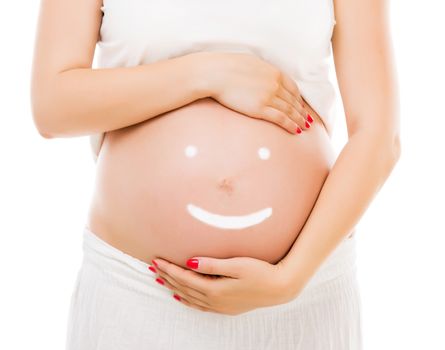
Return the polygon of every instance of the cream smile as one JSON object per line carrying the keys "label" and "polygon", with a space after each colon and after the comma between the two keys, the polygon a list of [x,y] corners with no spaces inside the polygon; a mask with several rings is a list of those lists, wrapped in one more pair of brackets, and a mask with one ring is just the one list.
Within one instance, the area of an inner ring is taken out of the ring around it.
{"label": "cream smile", "polygon": [[191,216],[202,222],[215,227],[226,229],[235,229],[244,228],[255,225],[260,223],[272,215],[272,208],[269,207],[253,213],[245,215],[239,216],[226,216],[209,212],[199,207],[192,204],[188,204],[187,209]]}

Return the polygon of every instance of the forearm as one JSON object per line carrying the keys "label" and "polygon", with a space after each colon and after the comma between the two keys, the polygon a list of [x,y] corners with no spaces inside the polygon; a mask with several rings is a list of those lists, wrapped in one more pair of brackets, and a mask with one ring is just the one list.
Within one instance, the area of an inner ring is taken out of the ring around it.
{"label": "forearm", "polygon": [[108,131],[121,128],[135,124],[179,107],[183,106],[200,98],[206,97],[200,72],[200,63],[196,55],[192,54],[150,64],[128,67],[95,69],[85,68],[77,68],[60,72],[33,89],[33,112],[36,125],[40,133],[46,137],[62,137],[79,136]]}
{"label": "forearm", "polygon": [[314,207],[305,225],[288,254],[282,261],[288,272],[289,283],[293,283],[296,288],[305,284],[327,257],[357,224],[367,208],[390,174],[399,157],[400,147],[398,140],[391,136],[384,136],[374,133],[363,131],[359,131],[349,138],[349,140],[339,155],[324,184]]}

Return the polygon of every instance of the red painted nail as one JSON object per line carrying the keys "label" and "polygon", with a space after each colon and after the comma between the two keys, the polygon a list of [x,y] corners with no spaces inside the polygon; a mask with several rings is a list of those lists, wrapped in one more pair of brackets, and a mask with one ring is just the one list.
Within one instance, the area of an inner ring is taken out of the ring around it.
{"label": "red painted nail", "polygon": [[164,285],[165,282],[160,278],[156,278],[156,282],[157,282],[162,285]]}
{"label": "red painted nail", "polygon": [[300,127],[297,127],[296,131],[299,135],[302,131]]}
{"label": "red painted nail", "polygon": [[314,121],[310,114],[308,114],[307,117],[308,121],[311,123]]}
{"label": "red painted nail", "polygon": [[199,263],[198,259],[188,259],[186,263],[187,266],[193,269],[199,268],[198,267]]}
{"label": "red painted nail", "polygon": [[306,121],[305,124],[306,128],[310,128],[310,124]]}
{"label": "red painted nail", "polygon": [[152,266],[147,267],[150,268],[148,269],[155,273],[157,272],[155,268]]}
{"label": "red painted nail", "polygon": [[173,296],[176,300],[180,301],[181,299],[181,297],[179,295],[175,294]]}
{"label": "red painted nail", "polygon": [[155,260],[150,261],[152,262],[152,264],[156,266],[157,268],[158,266],[158,265],[155,261]]}

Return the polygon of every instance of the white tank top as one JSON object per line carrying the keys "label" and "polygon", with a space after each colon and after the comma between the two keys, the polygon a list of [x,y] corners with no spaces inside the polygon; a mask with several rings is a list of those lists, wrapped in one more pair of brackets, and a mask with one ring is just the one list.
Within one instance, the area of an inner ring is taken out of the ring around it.
{"label": "white tank top", "polygon": [[[198,51],[246,52],[255,54],[264,60],[273,64],[294,79],[303,97],[321,117],[331,137],[333,128],[336,92],[331,79],[332,65],[331,37],[335,23],[333,0],[186,0],[103,0],[102,12],[103,16],[98,44],[97,68],[126,67],[151,63],[159,60],[171,58]],[[95,160],[101,145],[104,133],[90,135],[90,141]]]}

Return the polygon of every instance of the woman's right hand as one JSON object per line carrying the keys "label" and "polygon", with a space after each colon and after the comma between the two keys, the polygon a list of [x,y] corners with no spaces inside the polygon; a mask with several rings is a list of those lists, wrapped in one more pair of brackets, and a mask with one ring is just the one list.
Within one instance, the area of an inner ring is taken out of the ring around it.
{"label": "woman's right hand", "polygon": [[246,53],[205,52],[199,52],[204,59],[200,64],[204,64],[205,78],[210,96],[223,105],[251,117],[262,119],[273,122],[293,134],[309,129],[312,119],[304,108],[304,102],[294,81],[287,75],[271,64],[252,54]]}

